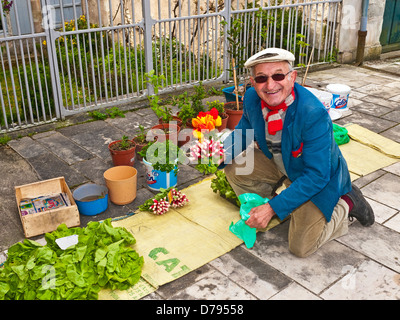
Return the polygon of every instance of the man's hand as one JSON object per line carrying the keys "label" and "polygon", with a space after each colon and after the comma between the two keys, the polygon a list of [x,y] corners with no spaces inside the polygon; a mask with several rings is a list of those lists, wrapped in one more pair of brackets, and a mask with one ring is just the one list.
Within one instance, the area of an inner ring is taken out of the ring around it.
{"label": "man's hand", "polygon": [[255,207],[250,210],[249,214],[250,216],[246,222],[246,223],[249,227],[262,229],[266,227],[267,226],[269,222],[275,214],[275,213],[271,206],[267,203],[266,204]]}

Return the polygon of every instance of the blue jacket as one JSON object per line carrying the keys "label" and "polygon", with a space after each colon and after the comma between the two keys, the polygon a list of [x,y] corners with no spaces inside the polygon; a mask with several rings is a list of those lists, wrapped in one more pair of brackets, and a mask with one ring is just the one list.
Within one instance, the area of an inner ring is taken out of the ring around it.
{"label": "blue jacket", "polygon": [[[351,191],[351,182],[347,164],[333,136],[332,122],[322,103],[311,93],[306,89],[296,83],[294,87],[296,99],[287,109],[282,134],[282,156],[285,169],[292,184],[268,202],[281,220],[288,216],[292,211],[310,199],[321,211],[329,223],[333,210],[341,196]],[[265,136],[265,121],[262,114],[261,101],[253,87],[246,91],[243,103],[243,116],[233,132],[224,141],[224,147],[227,158],[222,167],[238,154],[247,148],[253,138],[250,130],[254,129],[254,138],[265,155],[271,159],[272,155],[267,147]]]}

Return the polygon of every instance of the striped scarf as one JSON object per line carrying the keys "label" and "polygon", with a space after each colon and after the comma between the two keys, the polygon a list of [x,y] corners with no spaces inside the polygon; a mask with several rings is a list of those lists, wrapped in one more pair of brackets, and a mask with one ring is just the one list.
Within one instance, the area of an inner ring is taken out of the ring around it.
{"label": "striped scarf", "polygon": [[293,88],[291,94],[280,104],[276,106],[270,106],[265,102],[261,99],[261,105],[264,116],[266,113],[265,120],[268,124],[268,132],[270,135],[274,135],[283,128],[283,122],[281,116],[279,112],[280,110],[284,111],[294,102],[295,98],[295,94]]}

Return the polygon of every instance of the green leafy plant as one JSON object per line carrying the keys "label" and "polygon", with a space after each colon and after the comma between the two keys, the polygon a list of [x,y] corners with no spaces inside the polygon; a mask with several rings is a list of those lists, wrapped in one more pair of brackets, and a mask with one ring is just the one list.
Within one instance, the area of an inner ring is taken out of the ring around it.
{"label": "green leafy plant", "polygon": [[91,111],[87,113],[94,119],[97,120],[104,120],[108,118],[112,118],[113,119],[117,117],[120,117],[125,118],[125,112],[120,110],[118,107],[113,107],[105,110],[105,113],[103,113],[97,110]]}
{"label": "green leafy plant", "polygon": [[202,103],[202,98],[203,100],[206,96],[206,91],[201,81],[199,84],[200,85],[195,85],[193,88],[195,93],[190,96],[190,99],[192,103],[192,108],[194,111],[196,115],[200,112],[204,111],[204,107]]}
{"label": "green leafy plant", "polygon": [[11,137],[6,134],[4,134],[4,135],[0,137],[0,145],[6,145],[11,139]]}
{"label": "green leafy plant", "polygon": [[160,99],[158,95],[159,89],[166,80],[165,76],[162,74],[159,76],[155,74],[154,70],[152,70],[148,73],[145,73],[146,79],[147,77],[146,83],[151,84],[154,89],[154,95],[148,96],[149,103],[151,108],[159,119],[160,117],[164,123],[167,123],[173,119],[172,114],[172,108],[167,105],[161,106]]}
{"label": "green leafy plant", "polygon": [[225,173],[221,170],[219,170],[215,172],[216,178],[212,179],[211,182],[211,187],[213,191],[213,192],[218,193],[221,195],[220,196],[230,201],[240,207],[240,202],[233,189],[226,178],[226,177]]}
{"label": "green leafy plant", "polygon": [[224,105],[224,103],[223,102],[219,102],[219,100],[215,100],[213,101],[207,101],[208,111],[209,111],[213,108],[217,109],[218,113],[221,118],[225,118],[226,116]]}
{"label": "green leafy plant", "polygon": [[142,144],[146,142],[146,134],[145,129],[143,125],[139,125],[139,133],[135,136],[134,140],[139,143]]}
{"label": "green leafy plant", "polygon": [[172,103],[173,106],[178,106],[179,109],[178,116],[181,120],[184,127],[189,120],[197,116],[199,112],[205,112],[204,107],[202,103],[202,99],[206,97],[207,93],[201,81],[198,85],[194,86],[194,93],[189,96],[188,92],[184,92],[184,93],[173,98]]}
{"label": "green leafy plant", "polygon": [[[239,19],[233,19],[231,22],[230,28],[226,31],[228,44],[227,52],[229,55],[231,60],[235,61],[235,65],[232,65],[232,68],[228,68],[227,70],[233,73],[233,69],[237,69],[236,78],[236,83],[239,84],[240,74],[238,69],[243,69],[245,60],[243,52],[245,48],[244,44],[241,40],[241,36],[244,27],[244,23],[242,19],[238,18]],[[221,23],[225,27],[228,23],[224,19]],[[224,35],[224,33],[221,34]]]}
{"label": "green leafy plant", "polygon": [[178,116],[180,120],[181,118],[182,124],[182,126],[186,126],[187,122],[192,118],[196,116],[196,111],[192,108],[189,97],[187,92],[182,93],[184,94],[177,95],[179,96],[173,98],[172,104],[173,106],[177,106],[179,109]]}
{"label": "green leafy plant", "polygon": [[[47,244],[43,246],[34,241],[26,239],[10,247],[8,251],[8,258],[0,270],[0,300],[36,300],[73,300],[78,299],[82,300],[97,299],[99,291],[103,288],[126,290],[139,281],[144,260],[131,246],[137,241],[125,228],[118,227],[114,228],[111,224],[111,218],[101,222],[90,221],[86,228],[67,228],[65,224],[60,225],[55,231],[45,235]],[[57,244],[56,239],[72,235],[78,235],[78,243],[63,250]]]}
{"label": "green leafy plant", "polygon": [[127,150],[131,149],[135,146],[134,142],[131,141],[133,140],[129,140],[128,136],[124,135],[123,135],[122,139],[113,144],[110,144],[110,148],[113,150]]}
{"label": "green leafy plant", "polygon": [[303,40],[305,40],[305,36],[302,34],[299,33],[296,35],[297,39],[297,43],[300,47],[299,59],[299,63],[296,65],[299,67],[306,67],[306,64],[304,63],[307,56],[306,52],[305,54],[305,49],[311,45],[307,43]]}
{"label": "green leafy plant", "polygon": [[175,144],[169,140],[166,140],[162,142],[155,141],[149,142],[139,153],[144,159],[152,165],[155,170],[159,170],[165,172],[169,172],[173,171],[176,175],[178,171],[178,164],[185,161],[186,157],[181,149]]}
{"label": "green leafy plant", "polygon": [[126,150],[130,149],[132,145],[131,141],[128,140],[130,139],[126,136],[124,134],[119,144],[119,148],[122,150]]}

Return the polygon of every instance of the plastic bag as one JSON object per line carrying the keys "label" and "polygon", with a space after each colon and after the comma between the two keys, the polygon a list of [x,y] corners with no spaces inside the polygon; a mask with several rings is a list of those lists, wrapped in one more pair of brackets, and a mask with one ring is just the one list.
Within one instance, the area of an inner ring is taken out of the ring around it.
{"label": "plastic bag", "polygon": [[336,124],[333,124],[333,126],[334,138],[337,144],[340,145],[348,143],[350,139],[348,135],[348,131],[347,129]]}
{"label": "plastic bag", "polygon": [[249,213],[252,208],[265,204],[270,200],[267,198],[263,198],[257,194],[253,193],[246,193],[238,196],[239,200],[241,204],[240,209],[240,213],[241,219],[235,224],[231,223],[229,230],[239,238],[244,241],[247,248],[253,248],[256,238],[256,228],[252,228],[248,226],[245,222],[250,217]]}

